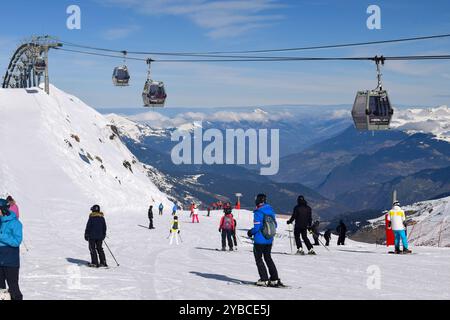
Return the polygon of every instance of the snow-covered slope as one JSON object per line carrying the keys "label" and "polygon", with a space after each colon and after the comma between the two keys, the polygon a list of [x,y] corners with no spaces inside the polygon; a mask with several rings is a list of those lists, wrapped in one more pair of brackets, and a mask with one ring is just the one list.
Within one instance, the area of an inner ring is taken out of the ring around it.
{"label": "snow-covered slope", "polygon": [[[417,246],[450,247],[450,197],[430,201],[426,201],[403,207],[404,210],[407,214],[408,234],[408,238],[411,243]],[[372,224],[368,228],[373,228],[384,224],[384,216],[380,217],[380,218],[368,221]]]}
{"label": "snow-covered slope", "polygon": [[430,133],[434,135],[439,139],[450,142],[450,108],[447,106],[441,106],[436,108],[420,109],[396,110],[390,127],[411,133],[423,132],[421,133]]}
{"label": "snow-covered slope", "polygon": [[58,211],[62,206],[88,210],[90,205],[97,203],[111,210],[120,210],[126,208],[140,208],[148,205],[150,201],[170,204],[165,195],[157,189],[147,175],[147,171],[134,157],[124,145],[107,119],[75,97],[69,95],[52,86],[50,97],[39,89],[0,89],[0,143],[2,150],[0,160],[0,194],[12,194],[22,206],[24,212],[35,215],[43,211]]}

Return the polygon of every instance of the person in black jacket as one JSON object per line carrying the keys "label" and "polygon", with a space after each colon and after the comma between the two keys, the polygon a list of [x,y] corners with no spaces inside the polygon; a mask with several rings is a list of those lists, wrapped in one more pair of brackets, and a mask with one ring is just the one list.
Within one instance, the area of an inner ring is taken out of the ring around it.
{"label": "person in black jacket", "polygon": [[149,224],[149,229],[155,229],[153,223],[153,208],[152,204],[149,208],[148,212]]}
{"label": "person in black jacket", "polygon": [[317,254],[313,251],[313,247],[307,236],[307,231],[311,230],[312,218],[312,209],[308,206],[307,202],[303,196],[299,196],[297,200],[297,206],[294,208],[292,216],[286,223],[291,224],[295,221],[294,235],[298,251],[297,250],[297,254],[304,255],[302,244],[300,237],[301,236],[306,245],[308,250],[308,254],[313,255]]}
{"label": "person in black jacket", "polygon": [[336,229],[337,232],[339,236],[338,239],[337,245],[345,245],[346,234],[347,232],[347,228],[343,220],[340,220],[340,222]]}
{"label": "person in black jacket", "polygon": [[85,232],[85,240],[89,242],[89,248],[91,256],[91,263],[87,266],[92,267],[107,267],[106,259],[104,251],[102,246],[103,242],[106,237],[106,233],[107,229],[105,218],[98,205],[94,205],[91,209],[91,213],[88,220]]}

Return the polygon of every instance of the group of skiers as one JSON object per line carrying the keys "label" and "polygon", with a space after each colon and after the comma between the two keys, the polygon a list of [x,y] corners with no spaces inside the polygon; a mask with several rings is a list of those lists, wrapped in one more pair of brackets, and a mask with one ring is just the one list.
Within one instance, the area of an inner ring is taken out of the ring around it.
{"label": "group of skiers", "polygon": [[12,197],[8,195],[7,199],[0,199],[0,290],[6,293],[6,284],[8,287],[7,298],[11,300],[23,300],[23,296],[20,290],[19,285],[20,255],[20,248],[23,238],[23,228],[22,224],[19,220],[19,210],[18,206]]}
{"label": "group of skiers", "polygon": [[[19,286],[20,253],[19,248],[22,242],[22,224],[19,220],[19,207],[12,197],[8,195],[7,199],[0,199],[0,290],[6,291],[6,283],[8,287],[8,294],[12,300],[23,300]],[[255,198],[254,223],[253,228],[247,232],[247,236],[253,240],[253,252],[260,279],[256,282],[256,286],[264,286],[281,287],[285,285],[279,279],[277,268],[271,256],[273,242],[277,226],[275,210],[267,203],[267,196],[261,193]],[[319,236],[323,236],[319,231],[320,222],[312,222],[312,210],[303,196],[299,196],[291,217],[287,222],[288,226],[294,224],[294,230],[288,230],[293,232],[297,249],[297,254],[304,255],[302,239],[310,255],[316,254],[308,237],[308,232],[313,235],[314,245],[319,245]],[[88,243],[91,257],[91,261],[87,266],[95,268],[108,267],[103,246],[107,230],[106,221],[99,205],[93,205],[85,230],[85,239]],[[393,230],[395,237],[395,253],[412,253],[409,249],[406,234],[406,219],[404,211],[400,207],[400,203],[396,201],[388,215],[389,227]],[[228,245],[229,251],[234,251],[237,247],[237,222],[233,215],[233,210],[230,203],[221,203],[224,213],[220,221],[219,228],[222,241],[222,251],[226,251]],[[179,207],[175,204],[172,210],[173,219],[169,234],[171,246],[175,240],[177,246],[181,240],[179,219],[176,213]],[[336,229],[338,236],[338,245],[345,245],[347,228],[342,219]],[[192,223],[199,222],[197,206],[194,202],[191,206]],[[149,205],[148,216],[150,221],[149,229],[154,229],[153,220],[153,205]],[[331,229],[327,229],[323,235],[326,241],[325,245],[329,247],[331,236]],[[163,215],[164,207],[162,203],[158,207],[159,215]],[[404,245],[400,251],[400,243]]]}

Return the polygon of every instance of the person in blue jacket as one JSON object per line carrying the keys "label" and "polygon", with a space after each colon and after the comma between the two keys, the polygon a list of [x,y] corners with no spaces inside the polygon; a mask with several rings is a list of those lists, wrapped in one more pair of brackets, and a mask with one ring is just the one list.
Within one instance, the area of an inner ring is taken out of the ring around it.
{"label": "person in blue jacket", "polygon": [[[274,262],[273,261],[271,255],[273,240],[273,238],[267,240],[262,231],[264,227],[264,217],[267,215],[271,216],[276,222],[276,217],[273,208],[267,203],[267,196],[263,194],[259,194],[255,199],[256,208],[254,211],[254,227],[248,231],[249,238],[254,238],[254,255],[260,279],[256,283],[257,286],[270,286],[277,287],[284,286],[281,282],[278,276],[278,272]],[[265,265],[266,264],[269,271],[269,275]]]}
{"label": "person in blue jacket", "polygon": [[8,284],[9,292],[12,300],[23,300],[23,296],[20,290],[19,285],[20,254],[20,250],[19,248],[22,242],[23,234],[22,235],[23,230],[21,222],[17,218],[14,212],[10,211],[6,200],[0,199],[0,289],[6,289],[6,284]]}

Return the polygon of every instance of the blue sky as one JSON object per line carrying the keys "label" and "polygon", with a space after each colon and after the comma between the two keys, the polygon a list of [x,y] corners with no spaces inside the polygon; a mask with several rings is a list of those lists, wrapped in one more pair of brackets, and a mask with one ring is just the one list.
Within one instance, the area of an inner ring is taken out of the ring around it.
{"label": "blue sky", "polygon": [[[3,73],[17,44],[31,35],[51,34],[65,41],[124,50],[167,51],[200,51],[257,49],[291,47],[347,42],[366,41],[421,35],[450,33],[450,2],[445,0],[424,1],[294,0],[94,0],[73,1],[54,0],[8,2],[2,3],[2,18],[0,22],[0,66]],[[169,107],[199,107],[254,106],[284,104],[352,104],[357,90],[375,88],[375,66],[368,62],[324,62],[242,63],[154,64],[153,77],[166,83]],[[129,62],[133,84],[127,88],[114,88],[111,83],[111,73],[115,65],[121,64],[120,60],[77,55],[60,52],[51,52],[51,81],[60,88],[78,96],[94,107],[141,107],[140,95],[146,75],[146,65],[142,62]],[[388,62],[383,71],[385,84],[395,104],[430,105],[450,104],[450,61],[428,62]],[[442,40],[346,49],[289,53],[289,55],[316,56],[388,55],[450,53],[450,39]],[[80,5],[82,14],[82,30],[67,30],[66,25],[66,8],[72,4]],[[368,30],[366,26],[367,7],[372,4],[380,5],[382,12],[382,30]]]}

